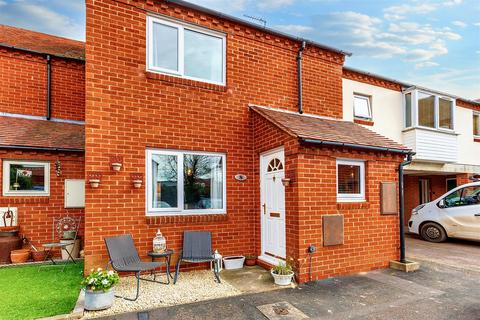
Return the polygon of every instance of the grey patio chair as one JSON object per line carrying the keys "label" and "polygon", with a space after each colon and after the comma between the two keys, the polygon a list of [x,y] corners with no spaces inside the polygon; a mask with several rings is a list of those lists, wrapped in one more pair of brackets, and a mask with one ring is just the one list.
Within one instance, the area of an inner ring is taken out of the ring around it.
{"label": "grey patio chair", "polygon": [[[43,249],[44,247],[45,255],[44,262],[50,260],[54,266],[58,264],[56,262],[53,258],[53,250],[58,249],[63,250],[68,254],[65,264],[63,264],[62,273],[70,260],[74,265],[76,262],[72,255],[72,252],[75,248],[76,241],[78,237],[78,233],[80,226],[81,220],[81,216],[77,217],[66,216],[64,217],[54,217],[52,227],[52,241],[54,242],[42,244]],[[61,241],[66,232],[74,236],[70,238],[63,241]],[[67,247],[71,246],[70,251]]]}
{"label": "grey patio chair", "polygon": [[179,257],[176,265],[176,269],[174,279],[174,284],[176,284],[179,275],[181,262],[193,263],[197,263],[214,262],[214,267],[213,269],[216,280],[220,283],[219,272],[219,267],[216,262],[214,258],[214,254],[212,248],[212,241],[211,232],[199,231],[185,231],[183,239],[183,249]]}
{"label": "grey patio chair", "polygon": [[[107,268],[107,270],[110,264],[114,270],[118,272],[134,272],[137,280],[136,294],[135,298],[131,298],[120,296],[116,296],[131,301],[135,301],[139,298],[140,280],[141,280],[165,284],[164,282],[156,281],[156,276],[153,271],[163,265],[161,262],[142,262],[135,247],[133,239],[131,235],[122,235],[120,236],[105,238],[105,242],[110,259]],[[140,277],[141,273],[146,271],[153,272],[154,277],[153,280]]]}

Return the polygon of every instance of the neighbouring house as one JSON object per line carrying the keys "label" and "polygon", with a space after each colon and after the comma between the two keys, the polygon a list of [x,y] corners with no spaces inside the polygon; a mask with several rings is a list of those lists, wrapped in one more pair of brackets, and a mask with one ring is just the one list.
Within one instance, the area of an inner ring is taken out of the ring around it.
{"label": "neighbouring house", "polygon": [[411,164],[405,167],[405,224],[407,224],[413,208],[420,204],[432,201],[456,186],[470,182],[470,176],[480,173],[480,102],[468,100],[463,98],[391,79],[351,68],[344,68],[343,77],[343,120],[356,122],[408,147],[416,153]]}
{"label": "neighbouring house", "polygon": [[[36,246],[40,247],[42,243],[51,242],[53,218],[61,215],[84,216],[84,126],[85,80],[84,43],[0,24],[0,169],[2,180],[2,192],[0,196],[0,226],[3,226],[3,213],[9,209],[15,212],[21,235],[28,239]],[[83,226],[79,233],[83,234]]]}
{"label": "neighbouring house", "polygon": [[[343,121],[342,87],[345,52],[316,43],[299,39],[267,29],[182,1],[155,1],[98,0],[87,1],[86,60],[86,124],[85,167],[87,179],[92,176],[99,186],[92,188],[87,181],[85,217],[85,268],[105,265],[108,258],[103,237],[132,233],[140,253],[145,257],[158,228],[165,235],[169,248],[180,250],[184,230],[211,230],[215,249],[224,255],[257,254],[262,265],[271,265],[283,260],[292,260],[299,282],[388,266],[389,260],[398,259],[397,169],[410,149],[352,122]],[[381,210],[381,184],[389,184],[391,199],[387,210]],[[111,158],[123,162],[120,171],[113,171]],[[317,248],[310,267],[308,248],[311,244]],[[132,174],[143,182],[140,188],[134,188]],[[297,73],[301,74],[301,93]]]}

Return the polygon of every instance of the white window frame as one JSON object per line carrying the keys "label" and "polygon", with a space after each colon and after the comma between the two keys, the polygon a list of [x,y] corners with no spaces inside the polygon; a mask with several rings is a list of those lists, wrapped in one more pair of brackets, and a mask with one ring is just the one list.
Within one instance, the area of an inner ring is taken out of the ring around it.
{"label": "white window frame", "polygon": [[[197,215],[220,214],[225,214],[226,212],[227,199],[226,192],[227,192],[226,185],[226,154],[222,153],[203,152],[178,150],[154,149],[147,149],[146,152],[146,195],[146,216],[161,216],[184,215]],[[183,158],[185,154],[192,155],[218,156],[222,157],[223,192],[222,199],[223,208],[219,209],[192,209],[188,210],[184,209],[184,185],[183,162]],[[153,187],[152,174],[152,168],[151,164],[153,155],[171,155],[177,157],[177,200],[178,208],[154,208],[152,205],[153,196],[152,191]]]}
{"label": "white window frame", "polygon": [[[448,132],[455,132],[456,108],[456,99],[446,96],[424,90],[412,89],[403,92],[403,104],[404,126],[405,129],[414,128],[421,128],[429,130],[441,131]],[[418,101],[419,93],[434,96],[434,112],[435,116],[433,128],[419,125],[418,118]],[[440,128],[439,113],[439,100],[440,98],[451,102],[452,129]],[[411,103],[412,110],[411,114],[412,118],[410,127],[406,127],[406,102],[405,96],[410,92],[412,100]]]}
{"label": "white window frame", "polygon": [[[474,123],[473,122],[473,117],[477,116],[478,117],[479,117],[478,125],[479,127],[478,129],[480,133],[480,112],[475,112],[474,110],[472,117],[472,127]],[[480,135],[477,135],[473,134],[473,130],[472,133],[475,139],[476,138],[480,138]]]}
{"label": "white window frame", "polygon": [[[337,202],[365,202],[365,161],[361,160],[343,159],[336,159],[336,184]],[[338,188],[339,185],[338,180],[338,165],[351,165],[360,167],[360,193],[356,194],[343,194],[339,193]]]}
{"label": "white window frame", "polygon": [[[50,163],[45,161],[21,160],[11,160],[3,159],[3,196],[50,196]],[[9,190],[10,184],[10,165],[14,164],[25,165],[42,165],[44,168],[44,191],[25,190],[21,190],[17,191],[13,190]]]}
{"label": "white window frame", "polygon": [[[371,97],[372,96],[355,93],[354,92],[353,101],[353,110],[354,118],[358,119],[367,120],[372,120],[373,118],[372,105],[371,101]],[[355,103],[355,99],[359,99],[366,100],[368,109],[369,117],[357,116],[356,114]]]}
{"label": "white window frame", "polygon": [[[223,33],[200,27],[191,24],[179,22],[175,20],[162,17],[162,18],[154,16],[147,16],[147,26],[146,39],[147,49],[146,51],[147,71],[165,74],[187,79],[225,86],[226,82],[226,35]],[[184,74],[184,33],[185,29],[221,39],[222,41],[222,82],[213,81],[195,77],[191,77]],[[177,56],[178,66],[178,70],[171,70],[169,69],[156,67],[152,65],[153,47],[153,37],[149,36],[153,34],[153,24],[156,23],[161,24],[178,29],[178,51]]]}

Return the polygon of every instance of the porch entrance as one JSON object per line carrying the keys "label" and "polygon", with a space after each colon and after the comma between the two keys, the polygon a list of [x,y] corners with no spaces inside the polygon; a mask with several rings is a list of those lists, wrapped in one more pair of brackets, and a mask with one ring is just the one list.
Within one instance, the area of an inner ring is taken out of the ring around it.
{"label": "porch entrance", "polygon": [[260,156],[260,176],[261,220],[261,254],[260,259],[268,263],[276,265],[279,260],[285,260],[286,254],[285,208],[285,190],[282,181],[285,177],[284,152],[283,147],[266,152]]}

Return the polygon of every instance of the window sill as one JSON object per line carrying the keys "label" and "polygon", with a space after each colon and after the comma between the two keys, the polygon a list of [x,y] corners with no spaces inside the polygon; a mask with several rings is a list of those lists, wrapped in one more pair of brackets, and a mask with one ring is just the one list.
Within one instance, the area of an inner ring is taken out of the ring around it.
{"label": "window sill", "polygon": [[183,78],[176,76],[150,71],[145,71],[145,75],[147,79],[156,80],[188,86],[193,87],[214,91],[221,92],[227,92],[227,85],[221,85]]}
{"label": "window sill", "polygon": [[368,209],[370,206],[370,204],[364,200],[360,201],[350,201],[346,202],[346,201],[341,202],[337,200],[337,209],[340,210],[360,209]]}
{"label": "window sill", "polygon": [[375,125],[374,124],[374,122],[370,119],[364,119],[358,118],[354,118],[354,123],[362,125],[371,126]]}
{"label": "window sill", "polygon": [[208,223],[225,221],[229,220],[227,214],[216,214],[182,215],[178,215],[173,214],[169,215],[146,216],[147,224],[153,225],[164,224],[176,224],[181,223],[185,224]]}
{"label": "window sill", "polygon": [[421,130],[434,132],[442,134],[457,135],[458,137],[459,133],[457,133],[453,130],[448,130],[440,129],[425,127],[418,126],[416,127],[411,127],[403,129],[402,132],[406,132],[414,130]]}

